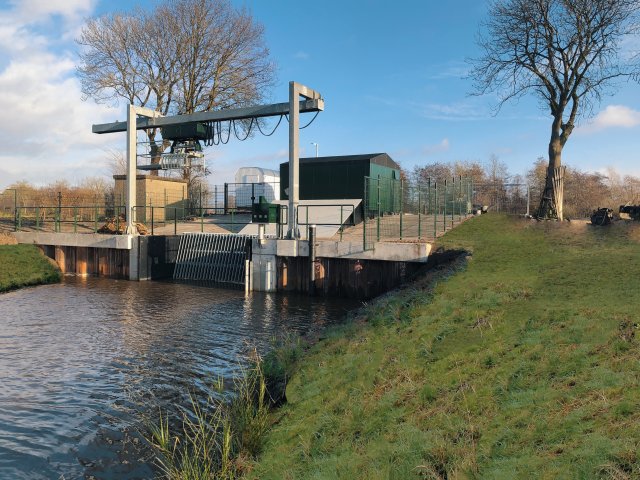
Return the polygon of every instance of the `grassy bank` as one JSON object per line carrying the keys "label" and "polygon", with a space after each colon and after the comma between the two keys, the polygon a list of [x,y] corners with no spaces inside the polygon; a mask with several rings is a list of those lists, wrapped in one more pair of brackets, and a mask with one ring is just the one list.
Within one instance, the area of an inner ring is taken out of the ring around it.
{"label": "grassy bank", "polygon": [[640,298],[640,228],[619,224],[604,229],[582,224],[540,224],[490,215],[470,220],[442,239],[444,247],[462,247],[474,253],[463,269],[432,288],[422,283],[377,301],[365,310],[363,319],[333,331],[304,357],[287,390],[288,404],[274,414],[274,423],[259,461],[249,476],[262,479],[513,478],[638,478],[640,474],[640,358],[637,335]]}
{"label": "grassy bank", "polygon": [[0,292],[4,292],[22,287],[57,282],[61,279],[59,270],[44,256],[36,246],[32,245],[0,245]]}

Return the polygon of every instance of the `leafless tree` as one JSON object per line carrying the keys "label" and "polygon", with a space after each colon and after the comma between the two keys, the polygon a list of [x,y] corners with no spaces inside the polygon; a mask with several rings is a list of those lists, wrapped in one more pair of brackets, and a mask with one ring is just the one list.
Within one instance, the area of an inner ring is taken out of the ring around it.
{"label": "leafless tree", "polygon": [[[244,9],[235,9],[228,0],[167,0],[152,10],[136,9],[128,13],[111,13],[89,20],[77,41],[80,47],[78,71],[84,97],[101,102],[116,102],[123,100],[129,103],[154,109],[163,114],[189,114],[195,112],[239,107],[260,102],[273,82],[275,69],[264,40],[264,28]],[[168,145],[155,139],[158,132],[154,129],[147,132],[151,146],[152,163],[158,163],[160,154]],[[190,178],[193,172],[185,169],[183,176]]]}
{"label": "leafless tree", "polygon": [[562,218],[562,150],[581,116],[589,115],[607,89],[615,86],[616,79],[637,75],[637,65],[632,53],[622,51],[622,42],[637,33],[638,8],[640,4],[639,0],[493,0],[489,8],[489,17],[478,40],[483,56],[472,60],[471,76],[474,80],[474,94],[498,93],[498,109],[505,102],[533,92],[552,117],[550,137],[548,148],[549,160],[538,215],[542,218]]}

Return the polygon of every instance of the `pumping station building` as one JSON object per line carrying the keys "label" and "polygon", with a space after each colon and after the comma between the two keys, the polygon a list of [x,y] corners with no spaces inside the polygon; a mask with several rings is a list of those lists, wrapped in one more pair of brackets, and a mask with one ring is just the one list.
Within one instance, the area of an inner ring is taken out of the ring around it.
{"label": "pumping station building", "polygon": [[[36,243],[67,272],[139,280],[166,278],[240,287],[248,291],[294,291],[368,298],[395,286],[429,262],[433,240],[464,220],[470,214],[473,187],[469,179],[459,178],[419,185],[404,182],[399,165],[386,153],[378,153],[310,158],[299,158],[299,129],[310,125],[324,109],[324,100],[317,91],[290,81],[288,102],[165,117],[150,109],[129,105],[126,121],[92,126],[95,134],[126,132],[127,173],[116,177],[116,194],[122,198],[124,235],[98,234],[98,226],[108,213],[96,207],[85,210],[73,207],[72,220],[64,222],[59,209],[16,209],[16,238],[23,243]],[[141,175],[137,171],[206,171],[204,148],[227,143],[233,135],[239,141],[250,139],[253,128],[268,136],[281,124],[289,128],[289,161],[281,164],[278,172],[253,166],[239,169],[234,185],[224,184],[224,207],[209,204],[201,197],[198,204],[190,203],[185,181]],[[138,131],[157,130],[164,136],[161,143],[138,140]],[[151,222],[150,235],[140,235],[137,222]],[[262,130],[266,118],[278,119],[271,133]],[[316,115],[301,128],[300,115],[310,113]],[[168,151],[159,150],[157,145],[171,145]]]}

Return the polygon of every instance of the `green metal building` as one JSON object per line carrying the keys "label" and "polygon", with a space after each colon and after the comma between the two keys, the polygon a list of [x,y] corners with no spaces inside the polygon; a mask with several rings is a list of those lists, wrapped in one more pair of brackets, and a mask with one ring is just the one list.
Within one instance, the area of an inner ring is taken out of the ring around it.
{"label": "green metal building", "polygon": [[[383,181],[400,180],[400,166],[385,153],[373,153],[356,155],[304,158],[300,158],[300,171],[299,175],[300,195],[301,200],[363,199],[370,198],[365,196],[365,177],[379,178]],[[280,163],[280,199],[289,199],[287,194],[289,183],[289,162]],[[381,201],[385,204],[382,210],[393,211],[393,200],[390,195],[381,195]]]}

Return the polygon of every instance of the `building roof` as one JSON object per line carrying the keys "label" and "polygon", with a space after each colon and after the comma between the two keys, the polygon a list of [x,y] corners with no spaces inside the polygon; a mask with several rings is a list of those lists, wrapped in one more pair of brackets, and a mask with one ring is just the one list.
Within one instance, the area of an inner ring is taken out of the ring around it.
{"label": "building roof", "polygon": [[[387,153],[370,153],[368,154],[347,155],[339,156],[307,157],[299,159],[301,164],[308,163],[344,162],[347,161],[369,161],[375,164],[394,169],[400,169],[400,166],[394,161],[391,158]],[[283,165],[289,163],[283,161]]]}

